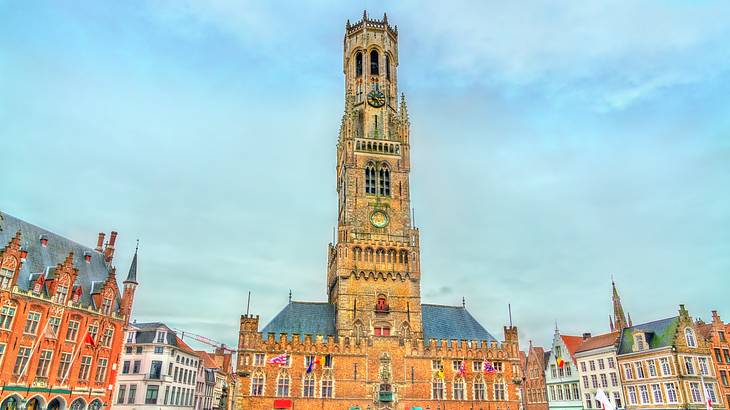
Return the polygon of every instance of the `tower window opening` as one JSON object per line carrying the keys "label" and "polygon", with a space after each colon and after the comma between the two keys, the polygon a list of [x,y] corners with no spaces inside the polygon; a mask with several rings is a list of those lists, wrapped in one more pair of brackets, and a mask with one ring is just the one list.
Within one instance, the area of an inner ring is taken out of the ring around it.
{"label": "tower window opening", "polygon": [[363,68],[363,56],[361,52],[357,52],[355,58],[355,71],[356,77],[358,77],[362,76]]}
{"label": "tower window opening", "polygon": [[386,79],[389,80],[390,80],[390,74],[391,70],[390,65],[390,58],[389,54],[386,53],[385,58]]}
{"label": "tower window opening", "polygon": [[376,306],[375,310],[377,311],[375,312],[388,312],[389,310],[389,306],[386,299],[385,295],[379,295],[377,299]]}
{"label": "tower window opening", "polygon": [[375,326],[374,331],[375,336],[390,336],[390,328],[388,327],[376,327]]}
{"label": "tower window opening", "polygon": [[374,165],[368,165],[365,169],[365,190],[366,194],[376,194],[376,173]]}
{"label": "tower window opening", "polygon": [[390,196],[390,172],[387,166],[380,167],[379,176],[379,190],[380,195],[386,196]]}
{"label": "tower window opening", "polygon": [[379,75],[379,56],[377,51],[376,50],[372,50],[370,54],[370,74],[373,75]]}

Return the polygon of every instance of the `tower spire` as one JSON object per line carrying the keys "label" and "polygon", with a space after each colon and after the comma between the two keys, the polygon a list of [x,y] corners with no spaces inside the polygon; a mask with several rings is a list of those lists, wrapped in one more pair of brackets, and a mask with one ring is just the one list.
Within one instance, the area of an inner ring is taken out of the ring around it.
{"label": "tower spire", "polygon": [[614,328],[619,331],[624,329],[629,326],[622,306],[620,297],[614,281],[612,277],[612,293],[614,316]]}
{"label": "tower spire", "polygon": [[137,263],[138,255],[139,239],[137,239],[137,245],[136,243],[135,253],[129,269],[128,275],[124,283],[132,283],[136,284],[138,283],[136,278],[137,274]]}

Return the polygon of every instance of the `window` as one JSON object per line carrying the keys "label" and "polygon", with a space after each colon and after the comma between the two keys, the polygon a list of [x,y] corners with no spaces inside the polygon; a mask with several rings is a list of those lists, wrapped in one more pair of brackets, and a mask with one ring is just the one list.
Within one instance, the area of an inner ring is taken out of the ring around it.
{"label": "window", "polygon": [[159,388],[159,386],[155,385],[149,385],[147,389],[145,401],[145,404],[150,404],[154,405],[157,404]]}
{"label": "window", "polygon": [[165,343],[165,336],[166,332],[158,331],[156,337],[156,343]]}
{"label": "window", "polygon": [[614,369],[615,367],[615,363],[614,358],[610,357],[606,360],[608,361],[608,366],[610,369]]}
{"label": "window", "polygon": [[102,303],[101,310],[103,314],[108,315],[111,313],[112,302],[112,298],[104,298],[104,299]]}
{"label": "window", "polygon": [[712,402],[713,403],[717,403],[717,397],[715,392],[714,385],[713,383],[705,383],[706,394],[709,396],[705,398],[708,400]]}
{"label": "window", "polygon": [[322,379],[321,384],[321,397],[324,398],[332,398],[333,396],[333,381],[330,377],[326,377]]}
{"label": "window", "polygon": [[444,396],[444,384],[443,380],[437,377],[432,381],[432,398],[435,399],[439,400],[443,400]]}
{"label": "window", "polygon": [[594,360],[590,360],[589,362],[589,366],[591,371],[595,371],[596,369],[595,365],[595,361]]}
{"label": "window", "polygon": [[634,339],[637,352],[638,351],[642,351],[646,349],[645,344],[644,335],[642,334],[636,334],[635,336],[634,334]]}
{"label": "window", "polygon": [[721,349],[717,348],[715,348],[714,351],[715,355],[715,359],[717,363],[721,363],[723,362],[722,358]]}
{"label": "window", "polygon": [[60,358],[60,362],[57,374],[58,381],[64,380],[69,370],[72,358],[72,353],[62,352]]}
{"label": "window", "polygon": [[94,323],[90,325],[89,326],[87,330],[87,331],[94,341],[96,342],[99,329],[99,327],[98,323]]}
{"label": "window", "polygon": [[82,381],[87,381],[88,379],[91,366],[92,358],[91,356],[82,356],[78,375],[78,379]]}
{"label": "window", "polygon": [[42,350],[40,356],[36,372],[36,376],[44,378],[48,376],[48,373],[50,365],[53,352],[52,350]]}
{"label": "window", "polygon": [[128,374],[130,369],[130,361],[124,361],[123,364],[122,374]]}
{"label": "window", "polygon": [[31,348],[29,347],[20,347],[17,354],[16,359],[15,365],[13,371],[13,375],[19,376],[24,370],[30,356]]}
{"label": "window", "polygon": [[597,361],[599,370],[604,370],[605,368],[605,363],[604,359],[598,359]]}
{"label": "window", "polygon": [[125,351],[127,354],[131,354],[132,352],[132,348],[131,346],[127,346],[125,349]]}
{"label": "window", "polygon": [[613,396],[614,404],[616,408],[622,408],[622,403],[621,396],[619,392],[613,392]]}
{"label": "window", "polygon": [[699,366],[701,375],[709,375],[709,369],[707,363],[707,359],[704,357],[700,357],[699,359],[698,357]]}
{"label": "window", "polygon": [[308,374],[304,376],[303,385],[303,392],[302,396],[305,397],[316,397],[314,396],[315,388],[315,380],[313,375],[312,374]]}
{"label": "window", "polygon": [[592,387],[594,388],[598,388],[598,384],[597,377],[594,373],[592,376],[591,374],[591,379]]}
{"label": "window", "polygon": [[633,405],[635,405],[638,403],[637,398],[636,386],[628,386],[627,389],[629,397],[629,403]]}
{"label": "window", "polygon": [[583,372],[587,372],[586,363],[587,362],[583,361],[581,363],[580,361],[581,371]]}
{"label": "window", "polygon": [[565,370],[566,376],[571,376],[572,374],[572,372],[570,362],[566,362],[565,365]]}
{"label": "window", "polygon": [[66,341],[72,341],[72,342],[76,340],[78,333],[79,326],[79,322],[71,320],[68,325],[66,336]]}
{"label": "window", "polygon": [[40,313],[31,311],[28,315],[26,323],[24,329],[24,333],[33,335],[36,334],[37,329],[40,319],[41,315]]}
{"label": "window", "polygon": [[282,397],[288,397],[289,395],[289,387],[290,381],[288,376],[284,375],[280,375],[277,380],[277,396]]}
{"label": "window", "polygon": [[671,371],[668,358],[660,358],[660,363],[662,370],[663,375],[666,376],[671,374]]}
{"label": "window", "polygon": [[456,400],[464,400],[464,382],[463,378],[458,378],[454,380],[453,385],[453,399]]}
{"label": "window", "polygon": [[12,324],[16,309],[15,307],[5,305],[0,311],[0,329],[5,330],[10,330]]}
{"label": "window", "polygon": [[473,390],[474,400],[479,401],[484,401],[485,399],[485,388],[484,381],[479,378],[474,380]]}
{"label": "window", "polygon": [[123,404],[126,391],[126,385],[120,385],[119,388],[117,400],[117,404]]}
{"label": "window", "polygon": [[358,77],[362,76],[363,68],[363,57],[362,53],[358,51],[355,56],[355,73],[356,77]]}
{"label": "window", "polygon": [[573,397],[577,400],[579,399],[579,388],[578,383],[573,383],[572,386]]}
{"label": "window", "polygon": [[155,354],[163,354],[164,352],[164,347],[162,346],[155,346],[154,351]]}
{"label": "window", "polygon": [[134,374],[138,374],[140,371],[141,362],[140,360],[136,360],[133,362],[133,366],[132,373]]}
{"label": "window", "polygon": [[674,383],[664,383],[664,389],[667,393],[667,401],[671,403],[676,403],[677,401],[677,389],[674,385]]}
{"label": "window", "polygon": [[375,336],[390,336],[390,328],[388,327],[376,327],[375,326],[374,331]]}
{"label": "window", "polygon": [[552,378],[556,378],[557,376],[557,368],[555,364],[551,364],[551,374]]}
{"label": "window", "polygon": [[657,371],[656,364],[655,360],[649,360],[647,363],[650,377],[656,377],[657,375]]}
{"label": "window", "polygon": [[649,402],[649,396],[648,389],[646,385],[640,385],[639,388],[640,396],[642,405],[643,404],[648,404]]}
{"label": "window", "polygon": [[264,366],[265,364],[265,354],[263,353],[255,353],[254,356],[254,366]]}
{"label": "window", "polygon": [[618,380],[617,373],[613,372],[610,375],[611,379],[611,383],[612,387],[617,387],[618,385]]}
{"label": "window", "polygon": [[133,404],[135,403],[135,399],[137,386],[135,385],[130,385],[129,392],[128,401],[127,399],[127,404]]}
{"label": "window", "polygon": [[608,384],[607,377],[605,373],[604,373],[600,375],[601,382],[601,386],[604,388],[607,388],[608,386]]}
{"label": "window", "polygon": [[685,357],[685,363],[686,371],[688,375],[694,375],[695,373],[693,363],[693,361],[691,357]]}
{"label": "window", "polygon": [[506,400],[505,393],[505,386],[503,382],[496,382],[494,385],[494,400],[497,401],[502,401]]}
{"label": "window", "polygon": [[365,194],[376,194],[376,172],[375,168],[372,164],[368,164],[365,169]]}
{"label": "window", "polygon": [[95,377],[95,381],[98,383],[103,383],[106,379],[107,367],[107,363],[108,359],[104,358],[99,358],[97,362],[97,367]]}
{"label": "window", "polygon": [[645,374],[643,364],[640,362],[636,362],[638,363],[635,363],[636,368],[636,372],[637,378],[641,379],[645,378]]}
{"label": "window", "polygon": [[634,378],[633,369],[632,365],[630,363],[626,363],[624,364],[625,378],[628,380],[630,380]]}
{"label": "window", "polygon": [[583,384],[584,388],[589,388],[588,377],[589,376],[582,376]]}
{"label": "window", "polygon": [[61,318],[59,317],[50,317],[49,320],[48,325],[54,337],[58,337],[61,322]]}
{"label": "window", "polygon": [[53,299],[54,302],[60,304],[64,304],[67,298],[68,292],[68,287],[61,285],[56,286],[56,291],[54,296]]}
{"label": "window", "polygon": [[113,336],[114,331],[113,328],[106,328],[103,335],[101,339],[101,345],[105,347],[111,347]]}
{"label": "window", "polygon": [[476,373],[478,373],[482,371],[483,367],[483,362],[480,360],[475,360],[473,361],[472,362],[472,371]]}
{"label": "window", "polygon": [[6,344],[0,344],[0,365],[2,365],[4,354],[6,348]]}
{"label": "window", "polygon": [[390,170],[386,165],[382,165],[379,171],[379,191],[380,195],[385,196],[390,196]]}
{"label": "window", "polygon": [[698,403],[702,403],[702,398],[700,393],[699,384],[698,382],[691,382],[689,383],[690,387],[691,395],[692,402]]}
{"label": "window", "polygon": [[370,53],[370,74],[373,75],[379,75],[379,55],[377,51],[378,50],[372,50]]}
{"label": "window", "polygon": [[725,360],[726,363],[730,364],[730,351],[727,349],[723,349],[723,353]]}
{"label": "window", "polygon": [[562,387],[560,386],[562,385],[556,385],[555,387],[557,395],[558,400],[560,401],[564,400],[564,396]]}
{"label": "window", "polygon": [[588,393],[586,393],[585,396],[586,407],[587,409],[591,409],[592,407],[592,402],[591,395]]}
{"label": "window", "polygon": [[0,288],[5,289],[9,289],[12,282],[12,279],[14,275],[14,271],[3,266],[0,270]]}
{"label": "window", "polygon": [[498,372],[502,372],[503,370],[503,363],[501,362],[494,362],[493,364],[494,370]]}
{"label": "window", "polygon": [[563,385],[563,387],[566,401],[567,400],[572,400],[571,396],[570,385],[568,384]]}
{"label": "window", "polygon": [[658,384],[652,384],[651,386],[652,390],[652,394],[654,403],[657,404],[663,403],[663,398],[661,388],[662,387]]}
{"label": "window", "polygon": [[718,331],[718,336],[720,341],[722,342],[726,342],[725,332],[723,331]]}
{"label": "window", "polygon": [[135,352],[137,354],[142,354],[143,352],[143,347],[141,346],[137,346]]}
{"label": "window", "polygon": [[554,401],[556,400],[556,396],[554,386],[549,386],[550,394],[550,398],[553,402]]}
{"label": "window", "polygon": [[686,328],[685,329],[685,335],[687,346],[692,348],[697,347],[696,341],[693,329],[689,327],[688,327]]}
{"label": "window", "polygon": [[390,80],[390,72],[391,68],[390,67],[390,56],[387,52],[385,55],[385,60],[386,78],[388,80]]}
{"label": "window", "polygon": [[723,386],[728,386],[728,378],[727,373],[725,370],[721,370],[720,373],[720,375]]}

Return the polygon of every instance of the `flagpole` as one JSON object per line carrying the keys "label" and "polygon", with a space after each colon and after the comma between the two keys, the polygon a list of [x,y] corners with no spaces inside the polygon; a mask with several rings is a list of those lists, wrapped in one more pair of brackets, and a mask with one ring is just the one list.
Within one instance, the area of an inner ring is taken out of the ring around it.
{"label": "flagpole", "polygon": [[85,335],[81,340],[74,348],[74,356],[73,356],[65,375],[61,382],[61,386],[66,381],[75,361],[79,354],[81,350],[80,346],[85,342],[86,336],[87,334],[88,336],[88,328],[85,334]]}
{"label": "flagpole", "polygon": [[50,316],[48,317],[42,332],[38,336],[34,344],[29,357],[22,369],[15,383],[19,383],[21,378],[23,377],[37,348],[40,344],[41,339],[44,337],[50,320]]}

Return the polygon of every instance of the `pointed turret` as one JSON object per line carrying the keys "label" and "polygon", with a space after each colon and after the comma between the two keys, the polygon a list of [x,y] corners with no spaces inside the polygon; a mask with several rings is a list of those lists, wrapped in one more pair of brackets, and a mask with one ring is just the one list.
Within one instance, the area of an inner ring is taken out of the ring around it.
{"label": "pointed turret", "polygon": [[138,248],[138,244],[137,246],[130,267],[126,280],[125,279],[124,284],[130,283],[134,283],[136,285],[138,284],[137,279],[137,268]]}
{"label": "pointed turret", "polygon": [[407,123],[409,122],[409,118],[406,101],[405,95],[403,92],[401,95],[400,109],[399,111],[401,119],[401,120]]}
{"label": "pointed turret", "polygon": [[135,253],[132,260],[127,277],[123,283],[124,287],[120,309],[120,313],[125,317],[125,326],[129,324],[136,288],[138,286],[137,277],[138,247],[139,243],[137,240],[137,245],[135,249]]}
{"label": "pointed turret", "polygon": [[612,297],[613,301],[614,317],[614,329],[619,331],[631,325],[630,322],[631,321],[627,322],[618,292],[614,281],[612,279],[612,290],[613,294]]}

